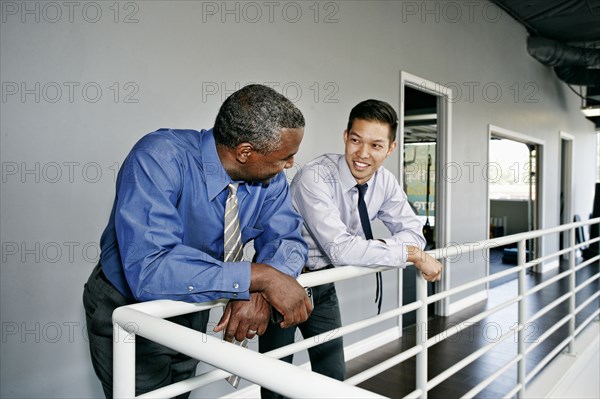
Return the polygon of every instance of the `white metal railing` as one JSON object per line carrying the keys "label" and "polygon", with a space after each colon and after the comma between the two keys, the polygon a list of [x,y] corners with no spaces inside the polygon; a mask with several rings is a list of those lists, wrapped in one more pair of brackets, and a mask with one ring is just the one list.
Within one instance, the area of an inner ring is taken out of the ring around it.
{"label": "white metal railing", "polygon": [[[514,335],[514,330],[509,331],[471,354],[430,380],[427,373],[427,357],[429,348],[482,320],[514,304],[518,305],[518,354],[462,397],[472,397],[480,392],[511,367],[517,364],[517,384],[506,396],[524,397],[526,385],[558,354],[566,348],[571,354],[575,337],[600,314],[598,308],[576,328],[575,316],[600,295],[598,290],[576,307],[576,293],[600,278],[600,273],[596,273],[577,286],[575,278],[576,272],[599,260],[600,255],[576,265],[576,251],[584,246],[600,241],[598,237],[579,244],[575,244],[575,228],[600,223],[600,218],[458,246],[451,246],[427,252],[439,260],[459,255],[465,251],[485,250],[517,242],[518,266],[427,297],[427,282],[417,273],[416,282],[417,296],[416,301],[375,316],[344,326],[334,332],[327,332],[307,340],[302,340],[263,355],[222,341],[209,335],[176,324],[163,319],[174,316],[194,312],[225,305],[226,301],[216,301],[199,304],[162,300],[140,303],[119,308],[113,313],[114,333],[114,398],[135,397],[135,336],[139,335],[212,365],[218,369],[139,396],[139,398],[156,398],[171,397],[223,379],[233,374],[289,397],[378,397],[382,396],[354,386],[416,355],[416,389],[405,397],[427,397],[427,392]],[[518,291],[517,295],[432,337],[428,337],[426,328],[417,334],[415,346],[341,382],[283,362],[278,359],[324,342],[334,333],[337,338],[415,310],[417,326],[427,326],[428,304],[518,272]],[[308,287],[334,282],[392,269],[387,267],[369,268],[349,266],[301,275],[298,280],[301,285]],[[568,231],[570,243],[568,248],[526,262],[526,240]],[[546,260],[556,258],[569,252],[569,269],[528,290],[526,283],[526,271]],[[528,318],[525,309],[527,297],[566,277],[569,283],[569,291]],[[535,343],[526,346],[525,327],[565,301],[569,301],[569,313],[538,337]],[[527,374],[525,366],[526,356],[564,324],[568,325],[569,335]]]}

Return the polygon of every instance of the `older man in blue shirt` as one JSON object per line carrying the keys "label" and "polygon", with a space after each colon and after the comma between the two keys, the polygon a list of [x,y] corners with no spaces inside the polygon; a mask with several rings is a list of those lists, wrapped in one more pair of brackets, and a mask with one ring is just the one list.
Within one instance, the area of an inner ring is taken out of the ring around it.
{"label": "older man in blue shirt", "polygon": [[[213,129],[200,131],[164,129],[146,135],[132,149],[119,172],[115,200],[108,224],[101,238],[101,261],[92,273],[84,289],[84,302],[93,365],[107,397],[112,397],[112,311],[117,307],[142,301],[161,299],[201,302],[222,298],[231,299],[215,331],[223,331],[227,340],[250,338],[265,332],[271,306],[284,315],[283,328],[305,321],[313,308],[304,291],[295,280],[306,260],[307,248],[301,236],[302,218],[292,209],[284,169],[291,167],[303,136],[304,119],[301,113],[288,99],[266,86],[250,85],[232,94],[220,109]],[[194,376],[197,361],[140,337],[136,346],[136,395]],[[252,263],[227,253],[225,213],[231,199],[236,199],[235,237],[239,243],[236,253],[240,256],[243,244],[253,240],[256,256]],[[171,318],[175,322],[206,333],[208,311]]]}

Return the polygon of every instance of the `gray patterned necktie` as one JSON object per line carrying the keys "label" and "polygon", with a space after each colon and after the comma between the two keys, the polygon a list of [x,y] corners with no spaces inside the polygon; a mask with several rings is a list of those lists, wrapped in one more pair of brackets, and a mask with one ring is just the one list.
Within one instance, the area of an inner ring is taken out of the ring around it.
{"label": "gray patterned necktie", "polygon": [[[229,192],[226,202],[224,220],[224,262],[240,262],[243,257],[243,248],[240,230],[237,195],[238,183],[228,185]],[[240,381],[240,377],[236,375],[231,375],[225,380],[237,389]],[[243,341],[238,341],[234,338],[232,342],[245,348],[248,344],[248,339],[245,338]]]}
{"label": "gray patterned necktie", "polygon": [[238,183],[228,185],[229,194],[226,201],[224,221],[224,262],[240,262],[243,256],[241,234],[239,220],[237,195]]}

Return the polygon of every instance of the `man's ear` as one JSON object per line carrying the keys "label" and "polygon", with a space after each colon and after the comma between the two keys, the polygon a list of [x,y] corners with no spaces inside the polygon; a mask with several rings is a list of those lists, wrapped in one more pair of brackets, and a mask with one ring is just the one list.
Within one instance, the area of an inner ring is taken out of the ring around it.
{"label": "man's ear", "polygon": [[395,149],[397,145],[397,141],[393,141],[390,145],[390,147],[387,155],[389,156],[394,150]]}
{"label": "man's ear", "polygon": [[343,138],[344,144],[346,144],[348,136],[348,130],[346,130],[348,129],[344,130],[343,134]]}
{"label": "man's ear", "polygon": [[254,151],[252,143],[244,142],[239,144],[238,144],[235,149],[236,158],[240,163],[245,164]]}

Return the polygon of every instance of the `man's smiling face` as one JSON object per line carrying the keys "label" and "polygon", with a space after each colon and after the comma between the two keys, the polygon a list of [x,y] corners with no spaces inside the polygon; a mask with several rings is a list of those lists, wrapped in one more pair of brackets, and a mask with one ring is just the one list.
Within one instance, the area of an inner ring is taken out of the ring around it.
{"label": "man's smiling face", "polygon": [[395,148],[396,142],[391,142],[390,133],[390,125],[376,121],[370,121],[362,119],[355,119],[350,130],[344,131],[345,154],[345,158],[351,172],[358,184],[366,183],[375,173]]}

